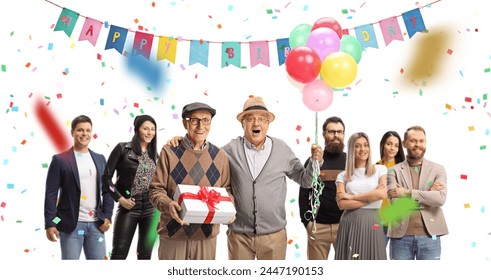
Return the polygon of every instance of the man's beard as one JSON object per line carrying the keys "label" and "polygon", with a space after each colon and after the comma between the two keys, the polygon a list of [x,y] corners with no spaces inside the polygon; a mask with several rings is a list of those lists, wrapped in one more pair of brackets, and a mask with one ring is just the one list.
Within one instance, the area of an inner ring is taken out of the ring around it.
{"label": "man's beard", "polygon": [[343,152],[344,148],[344,144],[341,140],[339,143],[335,143],[331,140],[332,141],[327,141],[326,139],[325,144],[325,150],[330,153],[339,154]]}
{"label": "man's beard", "polygon": [[424,158],[425,152],[427,150],[423,149],[419,154],[417,158],[415,155],[416,154],[412,152],[414,151],[409,150],[407,156],[408,160],[411,161],[419,161]]}

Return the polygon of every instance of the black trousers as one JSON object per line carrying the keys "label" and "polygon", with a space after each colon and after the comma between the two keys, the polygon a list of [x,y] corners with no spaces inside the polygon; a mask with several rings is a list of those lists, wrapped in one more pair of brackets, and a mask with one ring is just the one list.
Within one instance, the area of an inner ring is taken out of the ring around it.
{"label": "black trousers", "polygon": [[133,196],[135,201],[135,205],[132,209],[128,210],[120,205],[118,207],[113,232],[113,245],[111,257],[111,260],[122,260],[126,259],[137,227],[138,227],[137,259],[142,260],[150,260],[157,235],[156,229],[159,215],[155,208],[150,204],[148,193],[144,193]]}

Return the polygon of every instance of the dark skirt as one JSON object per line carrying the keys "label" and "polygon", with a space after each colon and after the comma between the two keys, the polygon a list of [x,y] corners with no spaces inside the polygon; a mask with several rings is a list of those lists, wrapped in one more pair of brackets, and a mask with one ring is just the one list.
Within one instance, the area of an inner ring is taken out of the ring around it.
{"label": "dark skirt", "polygon": [[347,210],[344,211],[340,220],[335,251],[335,260],[387,260],[387,256],[384,236],[383,227],[380,223],[379,213],[379,209],[371,209],[357,208],[359,209]]}

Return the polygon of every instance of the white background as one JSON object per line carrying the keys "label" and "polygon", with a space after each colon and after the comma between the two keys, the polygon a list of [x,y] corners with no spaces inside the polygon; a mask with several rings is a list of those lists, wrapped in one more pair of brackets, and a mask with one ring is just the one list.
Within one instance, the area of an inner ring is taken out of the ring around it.
{"label": "white background", "polygon": [[[309,147],[315,140],[315,114],[303,104],[300,85],[289,80],[284,66],[277,66],[276,44],[270,43],[270,68],[262,64],[250,69],[248,44],[242,44],[242,70],[233,66],[221,68],[219,42],[287,39],[292,29],[302,23],[312,24],[321,17],[333,17],[354,36],[354,27],[373,23],[379,48],[370,48],[363,52],[355,82],[347,89],[334,92],[334,101],[328,109],[318,113],[319,129],[325,118],[334,115],[341,117],[346,125],[346,141],[353,132],[364,131],[371,137],[373,160],[379,160],[378,143],[384,131],[395,130],[402,134],[410,125],[422,125],[427,131],[427,158],[445,166],[448,178],[448,198],[444,208],[450,234],[442,238],[442,263],[449,263],[465,276],[463,262],[487,263],[491,255],[490,184],[485,172],[490,169],[490,114],[484,95],[489,93],[491,73],[483,71],[491,66],[491,53],[484,40],[491,34],[489,16],[477,0],[463,1],[443,0],[423,9],[425,2],[397,1],[159,1],[152,8],[152,1],[54,1],[59,5],[73,10],[85,16],[133,30],[140,25],[156,36],[172,36],[187,39],[211,41],[208,68],[198,64],[189,66],[189,42],[183,39],[178,46],[176,64],[156,60],[157,37],[149,60],[163,71],[161,79],[163,86],[147,88],[148,82],[127,69],[126,58],[113,49],[104,50],[108,29],[103,28],[96,46],[77,40],[85,18],[80,17],[71,38],[60,32],[52,32],[62,9],[44,0],[10,1],[0,9],[0,65],[6,65],[6,72],[0,72],[0,91],[2,144],[0,150],[0,203],[6,203],[0,210],[0,257],[9,268],[9,263],[42,264],[60,259],[59,244],[49,242],[45,236],[43,217],[44,186],[47,169],[43,167],[57,151],[35,116],[33,107],[37,98],[50,97],[49,108],[69,136],[69,121],[79,114],[87,114],[92,118],[97,138],[92,140],[91,148],[107,157],[116,143],[131,140],[133,116],[143,112],[156,118],[158,126],[158,146],[163,145],[168,138],[185,133],[179,117],[183,105],[196,101],[206,102],[218,110],[208,140],[220,146],[244,132],[235,118],[249,95],[261,95],[276,118],[267,134],[284,139],[303,163],[309,154]],[[288,238],[293,241],[288,247],[286,265],[307,265],[305,230],[299,219],[297,201],[298,185],[290,181],[286,205],[288,216]],[[403,31],[407,31],[400,14],[419,7],[429,33],[417,33],[411,39],[404,33],[404,41],[394,41],[386,47],[377,22],[396,15]],[[227,257],[224,225],[218,240],[217,261],[208,264],[222,266]],[[431,73],[420,77],[412,76],[411,66],[417,60],[420,65],[430,63]],[[347,264],[316,262],[336,275],[344,275]],[[384,270],[394,266],[394,261],[359,266],[368,271]],[[423,53],[440,59],[434,63],[418,59]],[[425,44],[429,36],[444,38],[439,44]],[[129,32],[125,50],[130,51],[134,33]],[[111,250],[111,234],[106,234],[107,251]],[[136,259],[134,248],[128,259]],[[258,261],[247,266],[258,266]],[[361,269],[350,273],[363,273]]]}

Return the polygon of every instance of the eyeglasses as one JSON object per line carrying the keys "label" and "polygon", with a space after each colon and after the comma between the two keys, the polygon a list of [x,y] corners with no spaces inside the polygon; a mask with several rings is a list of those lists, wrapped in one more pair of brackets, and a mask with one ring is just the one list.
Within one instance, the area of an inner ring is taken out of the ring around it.
{"label": "eyeglasses", "polygon": [[338,135],[343,135],[344,133],[344,131],[342,130],[329,130],[325,131],[322,131],[325,133],[331,135],[340,134]]}
{"label": "eyeglasses", "polygon": [[257,120],[260,124],[265,124],[269,122],[269,119],[265,117],[260,116],[260,117],[257,118],[250,116],[243,119],[248,123],[253,123]]}
{"label": "eyeglasses", "polygon": [[186,118],[184,119],[193,125],[198,125],[201,121],[201,124],[205,125],[209,125],[211,123],[211,119],[207,118],[201,118],[203,119],[197,118]]}

